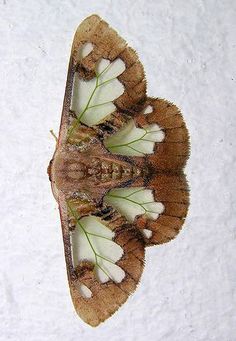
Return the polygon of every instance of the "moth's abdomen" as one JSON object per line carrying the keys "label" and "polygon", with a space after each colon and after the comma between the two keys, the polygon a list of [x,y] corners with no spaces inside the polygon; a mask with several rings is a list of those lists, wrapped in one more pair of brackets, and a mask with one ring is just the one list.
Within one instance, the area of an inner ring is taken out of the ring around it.
{"label": "moth's abdomen", "polygon": [[107,161],[101,161],[101,173],[99,174],[101,182],[105,182],[113,180],[125,180],[142,175],[142,171],[138,167],[130,165],[131,164],[125,164],[125,165],[113,162]]}

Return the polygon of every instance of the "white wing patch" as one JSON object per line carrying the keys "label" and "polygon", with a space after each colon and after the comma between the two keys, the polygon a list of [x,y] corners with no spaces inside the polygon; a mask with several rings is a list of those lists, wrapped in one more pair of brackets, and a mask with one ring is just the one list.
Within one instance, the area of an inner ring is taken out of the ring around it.
{"label": "white wing patch", "polygon": [[[123,249],[119,245],[112,241],[114,234],[111,230],[101,223],[98,218],[90,215],[79,220],[76,228],[71,234],[71,242],[73,253],[73,264],[75,268],[78,265],[80,261],[85,260],[90,261],[96,264],[95,268],[98,279],[103,283],[111,279],[118,283],[125,277],[125,272],[120,267],[115,264],[123,255]],[[86,290],[84,289],[84,295],[86,295]]]}
{"label": "white wing patch", "polygon": [[153,112],[153,107],[150,105],[149,105],[144,109],[143,114],[145,114],[145,115]]}
{"label": "white wing patch", "polygon": [[[72,102],[71,108],[76,114],[78,119],[89,126],[96,125],[108,115],[116,110],[116,106],[112,103],[116,99],[124,92],[124,87],[120,81],[116,78],[125,71],[125,63],[120,59],[116,59],[112,64],[109,60],[101,59],[97,66],[96,73],[96,77],[88,81],[79,78],[77,71],[75,74],[73,87]],[[86,48],[87,53],[91,49]]]}
{"label": "white wing patch", "polygon": [[91,51],[92,53],[93,47],[92,43],[88,43],[90,42],[83,44],[78,50],[77,59],[80,60],[84,58],[90,54]]}
{"label": "white wing patch", "polygon": [[79,289],[79,290],[81,294],[84,298],[90,298],[92,297],[92,293],[90,289],[86,286],[84,284],[80,284]]}
{"label": "white wing patch", "polygon": [[152,220],[156,220],[160,214],[164,211],[164,205],[160,202],[155,202],[152,191],[142,188],[136,188],[119,188],[111,190],[108,193],[105,197],[106,202],[111,205],[115,208],[124,216],[125,216],[128,221],[132,223],[135,219],[136,216],[145,214],[148,218]]}
{"label": "white wing patch", "polygon": [[150,239],[152,235],[152,231],[148,229],[143,229],[142,232],[144,236],[148,239]]}
{"label": "white wing patch", "polygon": [[152,154],[154,151],[154,146],[155,142],[162,142],[165,136],[165,135],[161,128],[156,124],[150,125],[143,129],[136,127],[133,120],[130,120],[130,122],[113,135],[107,138],[104,142],[106,148],[111,152],[116,154],[120,154],[130,156],[141,156],[145,154]]}

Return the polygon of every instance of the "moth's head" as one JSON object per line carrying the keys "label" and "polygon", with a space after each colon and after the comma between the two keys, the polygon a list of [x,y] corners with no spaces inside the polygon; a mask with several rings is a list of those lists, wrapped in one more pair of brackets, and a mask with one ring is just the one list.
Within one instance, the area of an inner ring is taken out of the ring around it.
{"label": "moth's head", "polygon": [[48,169],[49,178],[53,184],[59,190],[65,193],[67,192],[74,191],[76,187],[80,187],[81,181],[85,178],[86,174],[86,168],[80,158],[80,153],[78,153],[67,151],[63,151],[57,150],[53,158],[50,162]]}

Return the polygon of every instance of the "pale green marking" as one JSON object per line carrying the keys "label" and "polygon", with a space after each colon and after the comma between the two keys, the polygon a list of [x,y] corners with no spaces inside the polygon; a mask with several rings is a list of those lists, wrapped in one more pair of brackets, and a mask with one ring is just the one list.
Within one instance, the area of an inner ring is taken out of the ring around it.
{"label": "pale green marking", "polygon": [[114,280],[111,275],[108,274],[103,267],[99,264],[98,259],[99,258],[100,258],[112,264],[117,265],[113,261],[97,253],[89,237],[89,235],[94,236],[100,238],[106,239],[110,241],[112,241],[112,240],[106,237],[96,234],[86,231],[86,230],[80,221],[80,219],[81,219],[73,209],[69,203],[68,201],[67,204],[69,210],[72,215],[76,220],[76,223],[77,225],[81,230],[84,234],[94,254],[95,262],[95,267],[99,268],[106,276],[112,280]]}

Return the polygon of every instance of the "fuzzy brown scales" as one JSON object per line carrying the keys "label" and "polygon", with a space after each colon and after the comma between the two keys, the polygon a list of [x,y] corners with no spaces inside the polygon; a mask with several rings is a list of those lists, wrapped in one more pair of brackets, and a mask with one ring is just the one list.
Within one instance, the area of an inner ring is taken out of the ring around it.
{"label": "fuzzy brown scales", "polygon": [[[136,288],[143,270],[145,246],[164,243],[174,238],[180,230],[186,216],[189,204],[188,187],[182,170],[188,157],[189,151],[188,133],[181,114],[176,106],[162,99],[146,98],[146,84],[143,67],[134,50],[127,46],[126,42],[98,16],[94,15],[84,20],[77,30],[74,38],[69,66],[59,137],[54,155],[48,169],[54,195],[59,205],[61,219],[68,278],[72,299],[76,310],[83,320],[94,327],[112,315]],[[100,218],[103,223],[115,233],[113,240],[122,247],[124,252],[122,257],[116,264],[125,271],[125,278],[119,283],[110,280],[104,284],[98,281],[94,274],[94,264],[86,261],[81,262],[75,267],[72,260],[71,241],[70,233],[75,227],[76,219],[68,210],[68,201],[80,218],[87,215],[94,215]],[[85,81],[95,77],[96,65],[102,57],[113,61],[119,58],[125,63],[125,71],[117,78],[124,85],[124,91],[122,95],[113,101],[117,109],[96,126],[89,127],[82,124],[77,125],[75,113],[71,111],[71,105],[73,81],[76,71]],[[140,157],[131,157],[113,154],[105,148],[104,141],[127,123],[130,119],[134,120],[136,126],[142,128],[154,123],[159,125],[165,134],[164,141],[155,144],[154,153]],[[155,201],[162,202],[165,208],[163,213],[155,220],[148,219],[146,215],[137,216],[135,221],[131,224],[113,208],[106,205],[103,201],[104,196],[110,189],[120,187],[139,187],[140,185],[152,190]],[[93,43],[93,49],[85,58],[81,59],[78,54],[84,43]],[[86,299],[80,292],[79,287],[81,283],[87,286],[92,292],[92,297]],[[145,237],[139,231],[146,228],[153,232],[150,238]],[[144,110],[149,104],[152,108],[152,112],[144,114]]]}
{"label": "fuzzy brown scales", "polygon": [[123,158],[116,156],[110,155],[110,153],[105,151],[102,154],[103,149],[99,141],[93,141],[96,146],[92,146],[84,152],[77,148],[77,146],[70,146],[70,147],[55,153],[52,169],[55,186],[60,190],[74,192],[74,190],[86,191],[89,186],[96,186],[110,189],[112,187],[117,187],[122,186],[123,183],[129,180],[135,179],[140,176],[144,176],[145,172],[147,173],[148,169],[144,167],[142,168],[134,162],[125,161]]}

